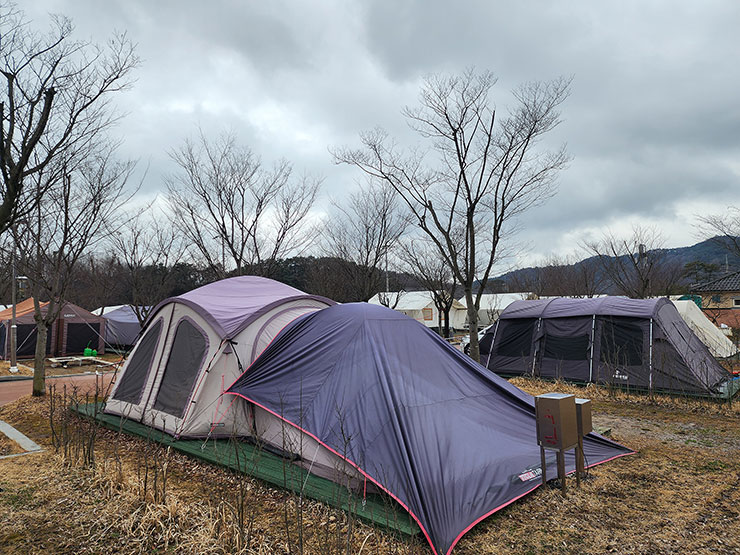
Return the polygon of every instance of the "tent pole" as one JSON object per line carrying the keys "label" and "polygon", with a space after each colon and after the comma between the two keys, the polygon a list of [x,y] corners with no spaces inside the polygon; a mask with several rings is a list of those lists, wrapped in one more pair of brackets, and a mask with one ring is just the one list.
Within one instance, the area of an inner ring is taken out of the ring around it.
{"label": "tent pole", "polygon": [[[533,378],[535,374],[535,369],[538,352],[538,339],[533,339],[534,346],[533,355],[532,367],[531,374]],[[538,337],[541,330],[541,324],[542,320],[541,316],[538,320],[537,329],[537,335]]]}
{"label": "tent pole", "polygon": [[496,322],[494,329],[494,332],[487,360],[485,365],[487,368],[489,367],[490,359],[492,355],[493,349],[495,342],[497,331],[500,320],[500,317]]}
{"label": "tent pole", "polygon": [[653,323],[653,319],[651,317],[649,327],[649,387],[650,393],[652,396],[653,382]]}
{"label": "tent pole", "polygon": [[595,321],[596,315],[594,314],[592,318],[591,342],[590,348],[589,371],[589,382],[593,382],[593,359],[594,351],[595,329]]}

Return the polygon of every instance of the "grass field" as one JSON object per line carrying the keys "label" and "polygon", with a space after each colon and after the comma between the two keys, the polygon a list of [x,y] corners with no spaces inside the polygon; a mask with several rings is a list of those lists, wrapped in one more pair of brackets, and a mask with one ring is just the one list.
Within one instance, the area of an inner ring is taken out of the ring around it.
{"label": "grass field", "polygon": [[[0,416],[47,449],[44,453],[0,460],[0,544],[2,553],[187,553],[314,554],[353,553],[426,554],[431,552],[419,538],[396,537],[319,503],[299,499],[294,495],[173,452],[151,451],[146,441],[103,430],[96,431],[94,468],[84,464],[73,449],[55,451],[50,430],[48,401],[28,398],[0,408]],[[594,400],[594,425],[639,453],[593,468],[580,490],[571,489],[565,498],[552,486],[539,489],[477,525],[460,541],[453,554],[545,553],[740,553],[740,406],[705,401],[628,395],[592,386],[585,388],[516,378],[512,382],[533,394],[554,390],[574,393]],[[84,439],[84,425],[71,418],[66,429],[75,443],[73,433]]]}

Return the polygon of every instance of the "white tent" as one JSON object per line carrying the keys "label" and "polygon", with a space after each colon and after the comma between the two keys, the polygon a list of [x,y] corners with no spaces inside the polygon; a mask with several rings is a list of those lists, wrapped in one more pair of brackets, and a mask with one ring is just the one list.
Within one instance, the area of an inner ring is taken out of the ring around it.
{"label": "white tent", "polygon": [[[368,302],[370,304],[387,306],[416,320],[428,327],[439,327],[439,314],[434,302],[432,291],[417,291],[403,292],[381,292],[372,297]],[[465,305],[454,299],[450,314],[450,328],[460,330],[465,329],[466,313]]]}
{"label": "white tent", "polygon": [[273,427],[273,419],[258,409],[236,401],[232,407],[222,399],[222,392],[231,385],[282,329],[286,325],[299,316],[330,306],[335,302],[308,294],[269,279],[252,276],[243,276],[222,280],[166,300],[153,309],[141,336],[121,371],[111,392],[105,411],[153,426],[177,437],[204,437],[210,435],[250,435],[255,428]]}
{"label": "white tent", "polygon": [[[482,294],[481,298],[480,307],[478,313],[479,327],[487,327],[496,321],[503,310],[515,301],[532,298],[532,293],[524,292],[519,293]],[[464,296],[459,301],[465,309],[467,306],[466,300]],[[467,322],[467,312],[466,314],[466,324]]]}
{"label": "white tent", "polygon": [[738,352],[737,347],[723,334],[721,330],[710,321],[693,301],[689,300],[672,300],[682,318],[707,347],[713,356],[719,358],[723,358],[731,356]]}

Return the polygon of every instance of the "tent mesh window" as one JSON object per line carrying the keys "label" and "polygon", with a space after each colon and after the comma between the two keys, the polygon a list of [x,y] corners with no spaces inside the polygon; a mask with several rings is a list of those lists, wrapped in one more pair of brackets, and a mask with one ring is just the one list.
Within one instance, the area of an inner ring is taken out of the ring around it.
{"label": "tent mesh window", "polygon": [[204,334],[192,323],[187,319],[182,319],[177,327],[167,363],[153,408],[182,419],[186,408],[186,404],[206,354],[207,344]]}
{"label": "tent mesh window", "polygon": [[100,323],[67,323],[66,345],[65,352],[68,354],[74,354],[83,353],[85,348],[97,349],[99,344]]}
{"label": "tent mesh window", "polygon": [[132,355],[125,371],[121,377],[120,382],[113,397],[116,400],[127,402],[138,405],[141,401],[147,377],[151,366],[158,341],[162,325],[162,321],[160,318],[146,333],[139,343],[138,347]]}
{"label": "tent mesh window", "polygon": [[606,320],[602,323],[601,332],[601,339],[600,360],[605,363],[617,366],[641,366],[643,362],[643,331],[641,326],[613,320]]}
{"label": "tent mesh window", "polygon": [[536,323],[536,319],[526,319],[518,321],[507,321],[501,332],[501,339],[496,348],[496,354],[500,356],[513,357],[517,357],[530,356],[531,352],[533,331]]}
{"label": "tent mesh window", "polygon": [[543,357],[560,360],[570,360],[575,361],[588,360],[590,349],[590,339],[588,335],[583,335],[572,337],[559,336],[546,334],[544,338],[544,350]]}
{"label": "tent mesh window", "polygon": [[[18,324],[16,333],[17,335],[16,352],[18,356],[26,357],[35,355],[37,329],[35,324]],[[47,335],[46,354],[48,355],[51,351],[51,329],[49,329]]]}

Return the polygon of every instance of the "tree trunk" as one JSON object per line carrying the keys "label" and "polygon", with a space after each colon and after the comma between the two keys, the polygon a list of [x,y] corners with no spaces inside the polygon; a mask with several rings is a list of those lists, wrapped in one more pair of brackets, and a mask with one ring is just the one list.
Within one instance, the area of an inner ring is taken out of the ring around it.
{"label": "tree trunk", "polygon": [[37,324],[37,338],[35,352],[33,384],[33,388],[32,392],[33,396],[41,396],[45,395],[45,366],[46,348],[48,327],[45,323],[41,322]]}
{"label": "tree trunk", "polygon": [[470,357],[477,362],[480,362],[480,354],[478,336],[478,311],[475,305],[472,289],[465,287],[465,296],[466,300],[469,326],[470,340],[469,344],[470,348]]}
{"label": "tree trunk", "polygon": [[450,337],[450,316],[451,306],[446,306],[444,312],[444,328],[443,337],[448,338]]}

